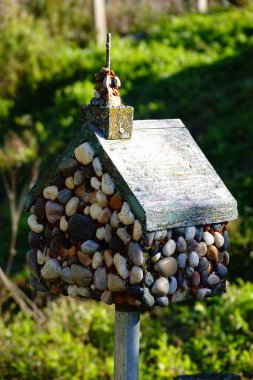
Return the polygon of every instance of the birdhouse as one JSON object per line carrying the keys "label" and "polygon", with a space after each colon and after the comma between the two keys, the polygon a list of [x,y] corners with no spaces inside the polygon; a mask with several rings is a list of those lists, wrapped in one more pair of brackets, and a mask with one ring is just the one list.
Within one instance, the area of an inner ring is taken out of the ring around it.
{"label": "birdhouse", "polygon": [[39,291],[58,293],[68,296],[90,298],[110,304],[127,305],[143,308],[150,308],[154,306],[166,306],[171,302],[177,302],[189,299],[201,299],[224,292],[229,253],[228,221],[237,218],[237,207],[236,202],[180,119],[152,120],[133,120],[133,107],[123,105],[119,92],[120,81],[108,64],[95,75],[96,81],[94,96],[90,104],[81,108],[81,131],[67,147],[65,152],[49,169],[27,196],[27,207],[31,214],[27,220],[30,227],[29,239],[30,249],[27,254],[27,261],[31,274],[31,285]]}

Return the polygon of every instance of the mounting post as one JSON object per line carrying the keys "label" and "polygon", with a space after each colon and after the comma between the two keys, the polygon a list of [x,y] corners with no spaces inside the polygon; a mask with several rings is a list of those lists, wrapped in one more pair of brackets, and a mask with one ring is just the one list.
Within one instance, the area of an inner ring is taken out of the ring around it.
{"label": "mounting post", "polygon": [[114,343],[114,380],[138,380],[139,364],[139,343],[140,321],[140,311],[136,308],[128,308],[121,306],[115,305],[115,320]]}

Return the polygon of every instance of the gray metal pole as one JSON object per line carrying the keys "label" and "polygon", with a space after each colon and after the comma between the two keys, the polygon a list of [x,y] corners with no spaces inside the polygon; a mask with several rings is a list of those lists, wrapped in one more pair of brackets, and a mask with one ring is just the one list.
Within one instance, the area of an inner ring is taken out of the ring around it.
{"label": "gray metal pole", "polygon": [[114,344],[114,380],[138,380],[139,360],[139,343],[140,321],[140,311],[134,308],[124,308],[116,305],[115,310],[115,321]]}

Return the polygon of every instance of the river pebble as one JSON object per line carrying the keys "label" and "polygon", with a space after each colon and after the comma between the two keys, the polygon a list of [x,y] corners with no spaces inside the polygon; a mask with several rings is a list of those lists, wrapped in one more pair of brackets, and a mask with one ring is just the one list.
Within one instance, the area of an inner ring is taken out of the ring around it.
{"label": "river pebble", "polygon": [[71,284],[74,284],[74,279],[73,281],[72,273],[70,267],[65,267],[65,268],[61,270],[60,275],[60,276],[62,279],[64,281]]}
{"label": "river pebble", "polygon": [[177,258],[177,264],[179,268],[185,268],[186,264],[187,256],[188,255],[184,253],[180,253]]}
{"label": "river pebble", "polygon": [[207,281],[209,285],[214,286],[212,285],[217,285],[220,281],[220,279],[216,274],[212,273],[213,274],[210,274]]}
{"label": "river pebble", "polygon": [[109,305],[111,305],[113,302],[113,296],[111,291],[107,290],[105,290],[101,295],[101,301]]}
{"label": "river pebble", "polygon": [[84,253],[91,254],[95,252],[99,249],[99,244],[92,240],[88,240],[84,242],[81,246],[81,251]]}
{"label": "river pebble", "polygon": [[104,258],[102,253],[98,251],[94,253],[92,260],[92,265],[93,269],[94,269],[98,268],[101,264],[102,266],[103,260]]}
{"label": "river pebble", "polygon": [[194,237],[197,242],[200,242],[202,240],[203,236],[203,227],[197,227],[196,230],[195,237]]}
{"label": "river pebble", "polygon": [[127,202],[124,202],[121,210],[118,214],[118,217],[121,222],[126,225],[129,225],[134,223],[135,217],[133,213],[132,213],[130,208]]}
{"label": "river pebble", "polygon": [[146,273],[144,276],[144,282],[146,286],[150,287],[154,282],[154,278],[152,274],[150,273]]}
{"label": "river pebble", "polygon": [[105,173],[102,177],[102,191],[107,195],[112,195],[114,192],[115,187],[113,182],[112,179],[108,173]]}
{"label": "river pebble", "polygon": [[75,187],[74,179],[73,176],[70,176],[66,178],[65,181],[65,185],[68,189],[73,190]]}
{"label": "river pebble", "polygon": [[96,231],[96,225],[94,221],[89,217],[85,215],[75,214],[70,218],[70,219],[68,223],[68,233],[70,237],[77,240],[78,241],[83,241],[87,240],[91,238],[95,235]]}
{"label": "river pebble", "polygon": [[225,251],[229,248],[230,244],[230,243],[227,231],[224,231],[223,233],[224,243],[221,249],[223,250],[221,251]]}
{"label": "river pebble", "polygon": [[67,292],[70,297],[76,297],[77,295],[78,286],[76,285],[69,285],[67,289]]}
{"label": "river pebble", "polygon": [[199,264],[199,257],[197,253],[197,252],[192,251],[189,255],[188,260],[190,266],[194,268]]}
{"label": "river pebble", "polygon": [[176,248],[177,252],[184,252],[186,250],[187,246],[187,244],[185,240],[182,236],[179,236],[176,243]]}
{"label": "river pebble", "polygon": [[128,250],[128,254],[129,258],[132,262],[132,263],[136,265],[141,266],[143,263],[144,258],[142,248],[140,244],[132,241],[132,242],[129,243]]}
{"label": "river pebble", "polygon": [[81,252],[83,251],[78,251],[78,258],[81,264],[85,265],[83,266],[87,266],[91,265],[92,261],[92,259],[88,254]]}
{"label": "river pebble", "polygon": [[160,277],[159,279],[155,280],[155,281],[152,287],[152,294],[156,295],[160,295],[162,296],[168,294],[169,290],[169,284],[168,280],[164,277]]}
{"label": "river pebble", "polygon": [[58,278],[62,269],[61,265],[59,263],[56,259],[52,258],[50,258],[41,269],[41,276],[46,280],[52,280]]}
{"label": "river pebble", "polygon": [[77,208],[79,204],[79,198],[77,197],[74,197],[70,198],[65,207],[65,211],[67,216],[71,216],[75,214],[77,210]]}
{"label": "river pebble", "polygon": [[225,278],[227,275],[228,271],[225,265],[224,265],[220,263],[218,263],[216,269],[218,274],[221,279]]}
{"label": "river pebble", "polygon": [[196,268],[199,272],[203,272],[205,269],[206,271],[209,265],[209,261],[204,257],[202,257],[199,259],[199,263],[197,267]]}
{"label": "river pebble", "polygon": [[94,275],[94,282],[95,288],[101,291],[103,291],[107,289],[108,279],[108,277],[106,269],[104,267],[100,267],[96,269]]}
{"label": "river pebble", "polygon": [[90,216],[95,220],[97,220],[100,216],[102,212],[102,207],[97,203],[95,203],[90,206]]}
{"label": "river pebble", "polygon": [[96,156],[93,160],[92,165],[95,172],[98,177],[102,177],[103,173],[102,169],[102,165],[99,158],[97,157]]}
{"label": "river pebble", "polygon": [[74,282],[78,284],[79,286],[86,287],[90,285],[92,278],[92,273],[89,269],[77,264],[73,264],[71,267],[71,270]]}
{"label": "river pebble", "polygon": [[28,251],[26,255],[26,259],[27,265],[30,271],[33,276],[39,278],[38,266],[37,251],[32,249]]}
{"label": "river pebble", "polygon": [[203,234],[203,239],[207,246],[209,246],[213,244],[214,242],[214,238],[212,234],[207,231],[206,230]]}
{"label": "river pebble", "polygon": [[200,282],[200,276],[199,272],[195,271],[194,271],[193,275],[191,277],[191,281],[192,285],[196,287],[199,286]]}
{"label": "river pebble", "polygon": [[108,204],[108,200],[106,195],[102,190],[98,190],[96,194],[96,200],[98,204],[102,207],[106,207]]}
{"label": "river pebble", "polygon": [[143,273],[142,269],[138,266],[135,266],[131,269],[130,274],[130,284],[138,284],[142,281],[143,277]]}
{"label": "river pebble", "polygon": [[123,228],[118,228],[117,230],[117,234],[120,239],[125,243],[127,243],[131,240],[131,236],[128,232],[126,228],[127,227],[121,227]]}
{"label": "river pebble", "polygon": [[167,276],[174,276],[177,270],[177,260],[173,257],[167,257],[163,259],[156,262],[154,266],[154,269],[162,274],[162,275]]}
{"label": "river pebble", "polygon": [[55,200],[57,198],[58,192],[58,188],[55,186],[50,186],[46,187],[43,191],[43,196],[47,199],[51,200]]}
{"label": "river pebble", "polygon": [[31,230],[35,233],[40,233],[42,232],[44,228],[43,224],[38,223],[38,221],[36,215],[33,214],[29,216],[28,220],[28,224]]}
{"label": "river pebble", "polygon": [[65,216],[62,216],[60,219],[60,229],[64,232],[66,232],[68,228],[68,223]]}
{"label": "river pebble", "polygon": [[57,197],[60,203],[64,205],[68,202],[72,195],[72,191],[69,189],[64,189],[60,191],[59,192]]}
{"label": "river pebble", "polygon": [[78,164],[76,160],[72,158],[65,158],[59,165],[59,171],[65,176],[71,176],[75,171],[78,167]]}
{"label": "river pebble", "polygon": [[194,268],[193,268],[190,266],[186,268],[185,273],[188,278],[189,278],[193,275],[194,271]]}
{"label": "river pebble", "polygon": [[126,289],[126,285],[124,280],[117,275],[113,274],[114,273],[109,273],[108,278],[108,289],[113,292],[124,292]]}
{"label": "river pebble", "polygon": [[85,142],[75,149],[74,153],[77,160],[78,161],[84,165],[87,165],[93,161],[93,158],[95,154],[93,149],[89,143],[87,142]]}
{"label": "river pebble", "polygon": [[73,179],[75,187],[76,186],[78,186],[82,184],[84,180],[84,178],[83,174],[81,170],[76,170],[74,173]]}
{"label": "river pebble", "polygon": [[142,226],[140,222],[136,219],[134,222],[133,235],[133,239],[136,241],[140,240],[142,236],[143,232],[142,230]]}
{"label": "river pebble", "polygon": [[169,302],[168,298],[164,296],[159,296],[161,297],[156,297],[155,301],[157,305],[157,306],[164,307],[168,306]]}
{"label": "river pebble", "polygon": [[196,230],[195,226],[190,226],[192,227],[185,227],[185,231],[184,232],[186,241],[189,241],[193,239],[195,235],[196,231]]}
{"label": "river pebble", "polygon": [[118,228],[120,222],[119,220],[117,211],[115,210],[112,214],[111,218],[110,219],[110,223],[113,228]]}
{"label": "river pebble", "polygon": [[207,252],[207,247],[206,243],[202,242],[201,241],[198,245],[197,249],[196,250],[197,254],[198,252],[199,257],[205,256],[205,255]]}
{"label": "river pebble", "polygon": [[125,279],[129,277],[130,273],[128,269],[127,268],[127,259],[119,253],[116,253],[114,256],[114,264],[121,278]]}
{"label": "river pebble", "polygon": [[110,207],[114,210],[120,211],[123,205],[123,198],[120,192],[116,192],[112,197],[110,201]]}
{"label": "river pebble", "polygon": [[143,295],[143,302],[145,306],[152,307],[154,305],[155,301],[154,297],[151,294],[148,288],[144,288]]}
{"label": "river pebble", "polygon": [[210,245],[208,248],[206,255],[206,257],[210,260],[214,260],[212,261],[218,262],[218,250],[214,245]]}
{"label": "river pebble", "polygon": [[224,237],[218,232],[214,232],[214,241],[217,248],[221,248],[223,246],[224,242]]}
{"label": "river pebble", "polygon": [[198,300],[202,300],[206,297],[211,294],[211,290],[207,288],[202,288],[198,289],[196,296],[197,301]]}
{"label": "river pebble", "polygon": [[91,293],[89,288],[85,287],[78,287],[77,291],[77,295],[81,296],[82,297],[89,298],[91,297]]}
{"label": "river pebble", "polygon": [[176,292],[177,288],[177,280],[173,275],[171,278],[170,276],[169,290],[169,294],[172,295]]}
{"label": "river pebble", "polygon": [[176,249],[176,244],[174,240],[170,239],[164,246],[162,250],[163,256],[169,257],[169,256],[173,255]]}

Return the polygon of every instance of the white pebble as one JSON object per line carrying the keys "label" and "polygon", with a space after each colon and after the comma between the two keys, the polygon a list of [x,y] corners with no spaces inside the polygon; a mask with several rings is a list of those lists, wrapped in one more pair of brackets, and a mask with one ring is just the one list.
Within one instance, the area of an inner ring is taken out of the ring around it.
{"label": "white pebble", "polygon": [[102,190],[98,190],[98,192],[96,194],[96,199],[98,204],[102,207],[106,207],[108,204],[108,200],[106,195]]}
{"label": "white pebble", "polygon": [[128,278],[130,273],[128,269],[127,268],[127,261],[125,257],[121,255],[119,254],[121,253],[116,253],[114,256],[114,264],[121,278],[125,279]]}
{"label": "white pebble", "polygon": [[163,255],[167,257],[173,255],[174,251],[175,253],[176,246],[176,242],[172,239],[171,239],[164,245],[163,250]]}
{"label": "white pebble", "polygon": [[90,206],[86,206],[84,209],[84,213],[85,215],[89,215],[90,211]]}
{"label": "white pebble", "polygon": [[93,269],[97,269],[102,263],[103,261],[103,254],[102,256],[101,252],[98,251],[94,253],[92,261],[92,265]]}
{"label": "white pebble", "polygon": [[95,177],[92,177],[90,181],[91,186],[96,190],[99,190],[101,186],[101,182]]}
{"label": "white pebble", "polygon": [[167,230],[163,230],[159,231],[156,231],[154,237],[154,239],[159,241],[163,239],[167,234]]}
{"label": "white pebble", "polygon": [[43,191],[43,196],[47,199],[51,200],[55,200],[57,198],[58,192],[58,188],[55,186],[50,186],[46,187]]}
{"label": "white pebble", "polygon": [[60,229],[64,232],[66,232],[68,228],[68,223],[65,217],[66,216],[62,216],[60,220]]}
{"label": "white pebble", "polygon": [[131,235],[129,235],[125,227],[121,228],[118,228],[117,230],[117,234],[121,240],[125,243],[128,243],[131,239]]}
{"label": "white pebble", "polygon": [[75,149],[74,153],[77,160],[78,161],[84,165],[87,165],[92,162],[93,158],[95,154],[93,149],[89,143],[87,142],[85,142]]}
{"label": "white pebble", "polygon": [[171,278],[170,276],[171,283],[170,281],[169,288],[169,294],[171,294],[171,295],[175,293],[177,289],[177,280],[176,278],[172,276]]}
{"label": "white pebble", "polygon": [[196,299],[201,300],[202,300],[207,296],[211,294],[211,290],[207,288],[202,288],[198,289],[196,296]]}
{"label": "white pebble", "polygon": [[119,220],[117,211],[115,210],[112,215],[110,219],[110,223],[113,228],[118,228],[120,222]]}
{"label": "white pebble", "polygon": [[206,230],[203,234],[203,239],[205,242],[207,246],[209,246],[213,244],[214,242],[214,238],[212,234],[211,234],[207,231]]}
{"label": "white pebble", "polygon": [[95,172],[97,176],[101,177],[103,175],[102,166],[102,165],[98,157],[95,157],[93,160],[92,165]]}
{"label": "white pebble", "polygon": [[74,183],[74,179],[71,175],[69,178],[68,176],[65,180],[65,184],[68,189],[74,189],[75,185]]}
{"label": "white pebble", "polygon": [[196,228],[193,226],[189,227],[185,227],[185,237],[186,241],[189,241],[193,239],[194,237],[196,232]]}
{"label": "white pebble", "polygon": [[28,224],[32,231],[36,233],[41,233],[43,231],[44,227],[42,224],[38,223],[36,215],[33,214],[29,216],[28,220]]}
{"label": "white pebble", "polygon": [[189,256],[188,261],[189,261],[189,265],[194,268],[195,267],[199,264],[199,257],[197,252],[192,251]]}
{"label": "white pebble", "polygon": [[65,207],[65,211],[67,216],[71,216],[76,213],[78,204],[79,204],[79,198],[77,197],[72,197],[67,203]]}
{"label": "white pebble", "polygon": [[37,250],[37,261],[39,265],[44,265],[49,258],[49,254],[50,252],[48,248],[45,248],[43,252],[39,250]]}
{"label": "white pebble", "polygon": [[97,239],[102,240],[104,240],[105,236],[105,227],[100,227],[102,228],[97,228],[96,233],[96,235]]}
{"label": "white pebble", "polygon": [[97,203],[95,203],[90,206],[90,215],[94,220],[98,219],[102,211],[102,207]]}
{"label": "white pebble", "polygon": [[142,230],[142,226],[140,222],[136,219],[134,223],[133,234],[133,239],[136,241],[140,240],[142,236],[143,232]]}
{"label": "white pebble", "polygon": [[127,202],[124,202],[120,212],[118,215],[119,219],[122,223],[126,225],[130,225],[130,224],[134,223],[135,217],[133,213],[131,211],[130,207]]}
{"label": "white pebble", "polygon": [[214,232],[214,241],[217,248],[221,248],[223,246],[224,242],[224,237],[218,232]]}
{"label": "white pebble", "polygon": [[71,297],[76,297],[77,295],[78,286],[76,285],[69,285],[67,289],[68,295]]}
{"label": "white pebble", "polygon": [[130,284],[137,284],[141,282],[143,278],[143,273],[142,269],[138,266],[133,266],[133,267],[130,272]]}
{"label": "white pebble", "polygon": [[112,195],[114,192],[115,187],[113,182],[109,174],[107,173],[105,173],[102,178],[102,188],[103,192],[107,195]]}

